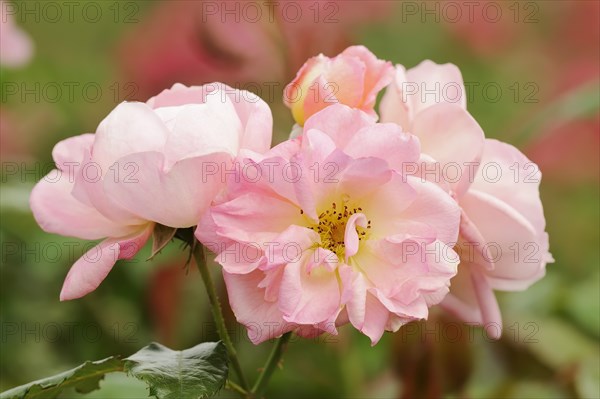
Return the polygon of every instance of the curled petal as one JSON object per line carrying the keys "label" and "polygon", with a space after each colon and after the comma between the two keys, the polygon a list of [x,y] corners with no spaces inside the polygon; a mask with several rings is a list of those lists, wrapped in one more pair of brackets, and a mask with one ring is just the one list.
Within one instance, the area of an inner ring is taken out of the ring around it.
{"label": "curled petal", "polygon": [[61,141],[55,145],[52,152],[52,156],[57,166],[61,171],[66,172],[79,169],[83,160],[85,153],[90,151],[94,141],[94,134],[82,134],[82,135],[71,137]]}
{"label": "curled petal", "polygon": [[495,339],[499,339],[502,332],[502,321],[499,307],[493,291],[486,279],[484,274],[476,272],[476,269],[473,269],[471,275],[472,280],[475,293],[481,313],[483,325],[489,335]]}
{"label": "curled petal", "polygon": [[394,68],[390,62],[377,59],[377,57],[365,47],[360,45],[356,46],[352,46],[343,51],[343,55],[351,56],[359,58],[365,64],[366,68],[362,101],[365,108],[370,108],[374,106],[377,94],[381,90],[389,84],[393,78],[394,72]]}
{"label": "curled petal", "polygon": [[346,229],[344,234],[345,256],[347,262],[349,258],[353,256],[358,252],[359,246],[359,237],[356,228],[357,225],[366,229],[368,221],[366,217],[363,213],[354,213],[348,220],[346,225]]}
{"label": "curled petal", "polygon": [[491,278],[517,282],[526,281],[532,283],[531,279],[540,277],[539,272],[545,264],[541,248],[537,241],[537,237],[533,226],[520,214],[500,200],[487,194],[471,189],[460,201],[464,211],[477,228],[484,239],[489,252],[490,260],[496,267],[487,273]]}
{"label": "curled petal", "polygon": [[315,255],[315,250],[307,253],[299,261],[290,263],[285,267],[279,297],[279,306],[285,320],[298,324],[316,324],[329,321],[333,324],[341,308],[341,291],[335,270],[330,270],[326,263],[327,257],[320,259],[312,265],[310,272],[308,268],[309,258]]}
{"label": "curled petal", "polygon": [[476,190],[492,195],[512,207],[529,220],[540,237],[544,231],[546,225],[539,190],[542,176],[539,167],[529,159],[514,146],[491,139],[485,139],[481,162],[482,166],[476,176],[472,186]]}
{"label": "curled petal", "polygon": [[143,230],[134,235],[128,237],[118,238],[110,238],[103,241],[91,249],[78,260],[74,264],[69,271],[63,285],[60,295],[60,300],[62,301],[74,299],[82,297],[95,290],[106,277],[118,259],[131,259],[144,245],[148,239],[153,229],[154,224],[148,224]]}
{"label": "curled petal", "polygon": [[286,322],[276,302],[269,301],[265,300],[265,289],[257,289],[264,277],[264,272],[256,270],[249,274],[229,274],[225,272],[223,274],[229,296],[229,302],[238,322],[247,327],[249,340],[256,345],[267,340],[281,336],[284,333],[293,330],[296,326],[294,323]]}

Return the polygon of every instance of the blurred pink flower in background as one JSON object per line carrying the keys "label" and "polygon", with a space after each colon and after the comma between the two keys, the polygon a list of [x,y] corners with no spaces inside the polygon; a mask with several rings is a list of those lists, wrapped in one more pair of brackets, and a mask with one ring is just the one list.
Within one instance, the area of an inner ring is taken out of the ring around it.
{"label": "blurred pink flower in background", "polygon": [[14,68],[23,66],[29,62],[33,55],[33,42],[26,32],[17,26],[13,18],[12,10],[12,6],[9,2],[0,1],[0,66]]}
{"label": "blurred pink flower in background", "polygon": [[[514,123],[514,130],[518,130],[557,103],[589,85],[600,82],[600,1],[575,1],[557,2],[529,2],[501,3],[488,1],[473,3],[475,10],[472,21],[466,12],[467,5],[462,6],[463,14],[457,22],[446,21],[445,26],[449,32],[484,60],[503,58],[514,64],[518,64],[523,72],[535,71],[528,79],[539,89],[539,111],[526,113]],[[600,161],[597,149],[600,142],[600,118],[597,113],[589,116],[573,116],[554,118],[555,114],[548,113],[545,123],[537,125],[524,149],[525,153],[540,166],[546,177],[559,184],[574,185],[588,182],[597,182],[600,178],[598,167]],[[498,7],[502,9],[502,16],[495,22],[494,10]],[[489,16],[482,11],[486,6],[490,9]],[[543,68],[535,67],[543,64]]]}
{"label": "blurred pink flower in background", "polygon": [[[600,66],[599,25],[600,27],[600,1],[577,0],[558,2],[497,2],[489,0],[484,0],[473,3],[454,3],[451,11],[441,12],[445,28],[455,37],[461,46],[465,46],[483,60],[503,58],[522,65],[524,71],[532,70],[533,65],[543,64],[544,68],[535,71],[536,82],[545,89],[539,94],[552,98],[589,81],[597,80]],[[461,11],[453,21],[454,9]]]}
{"label": "blurred pink flower in background", "polygon": [[161,342],[170,345],[176,342],[177,334],[177,328],[183,316],[183,312],[179,311],[182,306],[184,286],[183,285],[187,274],[182,273],[182,266],[186,261],[185,256],[175,256],[174,259],[162,260],[160,264],[152,270],[148,281],[147,298],[147,305],[154,327]]}
{"label": "blurred pink flower in background", "polygon": [[241,93],[218,83],[197,87],[173,86],[145,103],[125,102],[117,106],[99,125],[95,134],[86,134],[69,138],[60,142],[54,147],[53,156],[58,169],[51,172],[34,187],[30,199],[31,208],[38,224],[47,232],[93,240],[108,237],[76,261],[66,277],[61,294],[61,301],[78,298],[96,289],[106,277],[118,259],[130,259],[144,246],[157,222],[173,228],[194,226],[224,185],[219,174],[208,174],[204,168],[206,164],[228,164],[241,148],[264,153],[270,148],[272,129],[271,111],[264,102],[249,92]]}
{"label": "blurred pink flower in background", "polygon": [[[548,101],[557,101],[570,96],[577,96],[577,92],[600,84],[600,2],[596,1],[555,2],[557,9],[553,9],[554,27],[548,34],[544,35],[540,45],[549,60],[546,67],[548,76],[543,83],[547,88],[545,92]],[[600,155],[598,151],[600,144],[600,116],[597,107],[593,114],[554,118],[550,115],[549,121],[541,125],[534,138],[527,145],[526,152],[531,159],[537,163],[544,172],[545,176],[560,184],[570,186],[577,184],[593,183],[597,184],[600,179]],[[582,100],[586,102],[573,102],[581,108],[588,100]],[[596,87],[595,97],[599,98]],[[577,109],[570,105],[571,110]]]}
{"label": "blurred pink flower in background", "polygon": [[[475,2],[453,2],[453,7],[448,7],[447,11],[438,13],[444,16],[444,26],[457,40],[461,46],[466,46],[483,58],[493,57],[511,47],[510,46],[523,30],[522,20],[527,18],[531,13],[526,10],[521,10],[522,6],[517,3],[504,3],[491,0],[482,0]],[[446,6],[443,2],[434,3],[439,9]],[[515,22],[515,18],[521,19]]]}
{"label": "blurred pink flower in background", "polygon": [[369,1],[367,7],[363,1],[321,1],[303,2],[283,0],[278,2],[241,2],[171,1],[154,5],[140,25],[130,32],[121,45],[119,58],[125,73],[140,86],[139,96],[146,96],[176,82],[198,84],[214,81],[220,81],[235,87],[251,89],[243,86],[248,83],[257,84],[267,83],[274,84],[289,81],[301,65],[310,57],[320,53],[337,53],[350,44],[351,33],[362,25],[384,16],[392,4],[385,1]]}
{"label": "blurred pink flower in background", "polygon": [[15,123],[15,118],[9,110],[2,107],[0,107],[0,154],[3,160],[7,160],[7,158],[19,159],[24,157],[27,152],[27,146],[23,139],[23,136],[16,130],[19,125]]}
{"label": "blurred pink flower in background", "polygon": [[333,58],[329,58],[321,54],[308,60],[299,70],[294,80],[286,86],[284,93],[284,102],[290,109],[297,124],[302,126],[309,117],[326,107],[335,103],[340,103],[363,111],[376,118],[374,109],[377,94],[390,83],[393,77],[393,68],[391,62],[380,60],[364,46],[351,46]]}
{"label": "blurred pink flower in background", "polygon": [[528,155],[544,172],[545,179],[550,179],[554,182],[569,186],[585,183],[591,183],[598,184],[600,177],[600,155],[598,151],[600,147],[600,114],[592,117],[578,120],[567,121],[552,127],[546,127],[544,134],[532,141],[526,149]]}
{"label": "blurred pink flower in background", "polygon": [[562,68],[560,73],[564,74],[556,82],[562,90],[574,87],[586,82],[600,80],[600,37],[599,33],[600,21],[600,1],[579,1],[577,2],[560,2],[562,9],[557,12],[556,19],[556,28],[552,32],[552,37],[544,43],[553,57]]}
{"label": "blurred pink flower in background", "polygon": [[[450,293],[441,304],[468,322],[487,325],[490,336],[500,337],[502,326],[500,311],[492,289],[511,291],[524,289],[544,276],[546,263],[551,262],[542,205],[539,195],[540,169],[513,146],[495,140],[485,139],[483,131],[466,110],[465,89],[461,74],[457,67],[451,64],[438,65],[430,61],[425,61],[406,72],[402,66],[398,67],[395,81],[387,90],[380,107],[382,121],[395,122],[420,138],[424,176],[438,163],[442,172],[433,179],[445,186],[458,201],[463,211],[459,239],[456,249],[462,257],[457,276],[452,281]],[[451,164],[458,169],[458,174],[446,172]],[[489,166],[493,166],[492,178],[488,176]],[[468,165],[473,166],[476,173],[472,173]]]}
{"label": "blurred pink flower in background", "polygon": [[[15,68],[25,66],[31,59],[33,55],[33,43],[30,37],[20,28],[16,24],[13,17],[13,5],[7,2],[0,0],[0,67]],[[29,155],[29,149],[26,140],[23,139],[22,130],[16,122],[15,124],[15,118],[10,111],[2,106],[0,114],[0,153],[5,161],[7,156],[14,158],[18,158],[17,154],[25,154]]]}

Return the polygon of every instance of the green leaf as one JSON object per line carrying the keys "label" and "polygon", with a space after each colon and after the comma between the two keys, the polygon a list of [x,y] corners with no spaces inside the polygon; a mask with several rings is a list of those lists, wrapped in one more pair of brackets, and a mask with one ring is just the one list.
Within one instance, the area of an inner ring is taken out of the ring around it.
{"label": "green leaf", "polygon": [[587,332],[597,337],[600,337],[600,277],[597,273],[589,278],[579,283],[566,293],[567,294],[563,304],[567,313],[572,317],[575,322]]}
{"label": "green leaf", "polygon": [[146,383],[135,378],[132,378],[125,373],[111,373],[106,375],[104,379],[100,383],[100,389],[86,394],[71,392],[61,395],[61,398],[65,397],[69,399],[105,399],[109,398],[128,399],[133,399],[148,398],[148,388]]}
{"label": "green leaf", "polygon": [[508,392],[506,392],[504,397],[513,398],[533,398],[556,399],[563,399],[571,396],[566,392],[557,384],[552,381],[544,381],[520,380],[509,383]]}
{"label": "green leaf", "polygon": [[147,382],[150,388],[150,394],[162,399],[169,399],[204,398],[215,395],[225,384],[228,373],[227,354],[225,346],[220,342],[215,343],[202,343],[192,348],[181,351],[174,351],[157,343],[152,343],[132,356],[125,360],[125,368],[128,373]]}
{"label": "green leaf", "polygon": [[146,382],[152,395],[159,399],[171,399],[204,398],[215,395],[225,384],[228,373],[228,361],[226,349],[222,342],[200,344],[192,348],[181,351],[175,351],[156,343],[150,344],[128,358],[120,360],[117,356],[94,362],[88,361],[73,369],[54,376],[11,389],[0,394],[0,399],[55,399],[64,389],[72,388],[81,393],[87,393],[99,389],[99,382],[108,373],[125,371],[129,375]]}
{"label": "green leaf", "polygon": [[32,382],[28,384],[11,389],[0,394],[0,399],[22,399],[45,398],[52,399],[57,397],[65,388],[75,388],[76,392],[87,393],[99,388],[99,382],[107,372],[123,371],[123,364],[121,360],[115,357],[110,357],[103,360],[93,362],[89,361],[73,369],[64,372],[55,376]]}
{"label": "green leaf", "polygon": [[575,379],[575,386],[580,398],[587,398],[591,399],[600,397],[600,360],[596,354],[593,354],[580,363]]}
{"label": "green leaf", "polygon": [[[577,364],[591,353],[598,353],[599,348],[596,342],[575,328],[571,323],[555,317],[535,319],[533,316],[525,320],[533,321],[539,330],[535,330],[536,335],[530,335],[529,339],[535,340],[525,347],[545,364],[553,369],[558,370]],[[520,323],[527,323],[523,321]]]}

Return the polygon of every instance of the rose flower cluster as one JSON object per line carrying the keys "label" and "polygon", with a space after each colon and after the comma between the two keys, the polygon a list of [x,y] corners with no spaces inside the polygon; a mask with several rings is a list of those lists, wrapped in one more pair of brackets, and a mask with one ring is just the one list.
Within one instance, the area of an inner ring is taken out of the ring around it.
{"label": "rose flower cluster", "polygon": [[[145,102],[122,102],[99,125],[95,133],[68,138],[55,146],[53,154],[57,169],[36,185],[29,200],[37,222],[46,232],[101,241],[76,262],[67,275],[60,296],[62,301],[82,297],[97,288],[119,259],[130,259],[141,249],[158,226],[175,229],[194,228],[196,239],[214,254],[223,274],[231,306],[238,321],[247,327],[251,342],[258,343],[290,331],[308,337],[323,333],[337,334],[338,327],[349,323],[377,343],[385,331],[396,331],[407,322],[427,318],[430,306],[438,305],[468,322],[492,327],[487,332],[497,338],[501,333],[501,316],[494,292],[523,290],[542,277],[551,258],[539,190],[540,170],[515,147],[486,137],[468,110],[462,75],[456,66],[425,61],[410,70],[378,59],[363,46],[352,46],[332,59],[321,55],[308,60],[285,90],[284,100],[296,121],[290,139],[271,148],[272,116],[268,105],[255,95],[217,83],[188,87],[178,84]],[[377,94],[386,89],[376,113]]]}

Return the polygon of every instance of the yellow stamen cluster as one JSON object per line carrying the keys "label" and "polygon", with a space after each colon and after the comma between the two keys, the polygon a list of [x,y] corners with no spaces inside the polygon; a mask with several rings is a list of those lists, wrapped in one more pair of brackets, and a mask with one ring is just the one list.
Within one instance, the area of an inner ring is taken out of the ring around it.
{"label": "yellow stamen cluster", "polygon": [[[340,205],[333,201],[330,208],[319,214],[319,223],[308,227],[318,233],[321,238],[321,247],[329,250],[335,253],[340,259],[344,259],[345,247],[344,243],[346,227],[348,220],[352,215],[363,211],[361,207],[350,207],[344,204]],[[371,229],[371,221],[368,220],[366,229],[360,226],[356,226],[356,230],[360,241],[367,238],[368,229]],[[301,214],[304,212],[301,210]]]}

